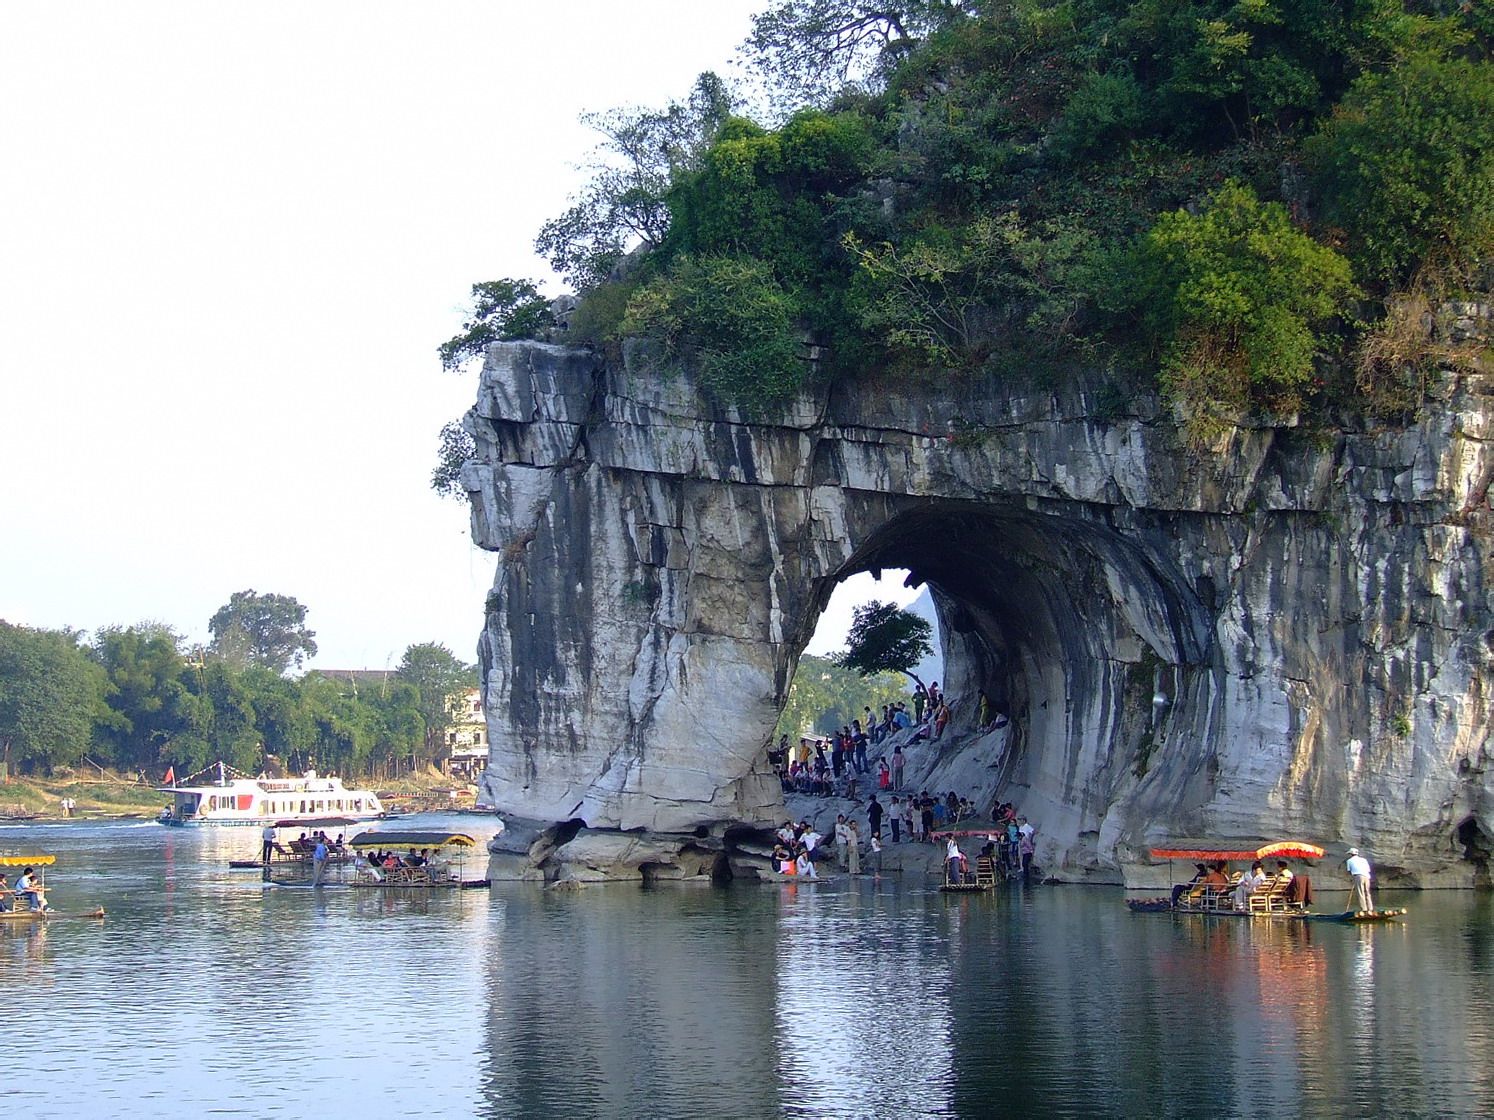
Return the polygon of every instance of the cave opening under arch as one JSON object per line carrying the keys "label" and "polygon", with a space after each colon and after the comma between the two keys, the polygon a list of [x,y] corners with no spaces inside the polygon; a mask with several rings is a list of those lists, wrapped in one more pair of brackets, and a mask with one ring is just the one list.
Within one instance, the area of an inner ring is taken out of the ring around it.
{"label": "cave opening under arch", "polygon": [[943,689],[954,705],[953,729],[973,729],[978,689],[1011,721],[992,787],[1020,794],[1046,814],[1076,813],[1079,832],[1097,832],[1106,808],[1153,773],[1165,748],[1184,764],[1170,782],[1183,801],[1203,802],[1211,774],[1207,755],[1189,751],[1183,739],[1206,723],[1218,695],[1214,676],[1212,587],[1192,585],[1163,559],[1167,551],[1109,525],[1105,509],[1084,510],[1084,516],[1057,516],[1013,505],[923,499],[881,519],[838,570],[816,586],[815,606],[797,636],[801,650],[839,583],[855,573],[906,570],[908,586],[928,586],[935,604],[943,663]]}

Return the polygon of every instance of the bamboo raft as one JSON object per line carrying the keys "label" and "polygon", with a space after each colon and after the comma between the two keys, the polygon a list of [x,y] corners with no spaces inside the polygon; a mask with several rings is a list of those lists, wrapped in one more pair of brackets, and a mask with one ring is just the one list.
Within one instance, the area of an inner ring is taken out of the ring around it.
{"label": "bamboo raft", "polygon": [[[11,889],[0,892],[0,901],[7,903],[9,908],[0,912],[0,922],[14,922],[39,920],[50,921],[60,919],[101,919],[106,915],[102,906],[85,911],[60,911],[48,908],[42,909],[32,909],[19,892]],[[48,853],[0,852],[0,869],[10,869],[30,867],[43,870],[39,889],[44,902],[47,888],[45,882],[45,869],[56,863],[56,856]]]}
{"label": "bamboo raft", "polygon": [[946,860],[945,880],[939,889],[943,892],[952,893],[983,893],[994,890],[998,880],[995,858],[984,856],[977,856],[973,878],[957,881],[951,879],[948,868],[949,861]]}
{"label": "bamboo raft", "polygon": [[70,912],[51,910],[36,911],[24,906],[20,906],[0,913],[0,922],[14,922],[32,920],[53,921],[65,919],[104,919],[105,911],[101,906],[87,911]]}

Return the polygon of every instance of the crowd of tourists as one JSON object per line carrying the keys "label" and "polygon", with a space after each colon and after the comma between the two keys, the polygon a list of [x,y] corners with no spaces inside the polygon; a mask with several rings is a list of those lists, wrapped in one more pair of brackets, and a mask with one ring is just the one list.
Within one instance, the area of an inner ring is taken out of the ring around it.
{"label": "crowd of tourists", "polygon": [[905,764],[902,740],[874,759],[869,755],[901,731],[916,729],[907,742],[942,739],[950,717],[949,703],[935,680],[926,690],[921,683],[911,698],[912,712],[904,701],[882,705],[880,715],[865,705],[861,716],[825,738],[804,736],[793,746],[785,733],[768,752],[769,760],[785,791],[823,797],[838,796],[859,801],[864,790],[887,792],[902,790]]}
{"label": "crowd of tourists", "polygon": [[[795,746],[785,734],[768,751],[768,758],[786,793],[823,797],[838,797],[866,807],[864,822],[857,811],[838,815],[832,837],[823,836],[807,821],[787,822],[776,832],[772,864],[779,873],[817,879],[828,862],[853,875],[866,867],[880,873],[884,844],[939,843],[940,834],[972,825],[979,812],[973,801],[953,790],[942,794],[907,789],[904,744],[942,739],[950,718],[950,702],[935,680],[926,688],[920,683],[909,700],[884,704],[878,714],[866,705],[860,716],[827,737],[802,736]],[[981,854],[995,858],[1009,876],[1030,872],[1036,831],[1008,802],[992,806],[990,827],[978,826],[987,843]],[[983,733],[1007,722],[981,690],[978,694],[977,729]],[[958,852],[958,839],[949,835],[947,846]]]}
{"label": "crowd of tourists", "polygon": [[[866,869],[877,875],[882,871],[882,854],[888,844],[947,842],[947,858],[964,860],[955,834],[963,822],[968,828],[977,814],[973,803],[953,790],[940,797],[925,790],[908,796],[892,795],[885,804],[873,793],[866,807],[864,824],[856,811],[838,814],[831,837],[824,836],[807,820],[785,822],[776,832],[772,857],[774,869],[782,874],[817,878],[821,876],[817,865],[832,863],[852,876]],[[979,825],[973,830],[987,838],[981,854],[991,856],[1007,876],[1030,875],[1037,830],[1008,802],[993,806],[991,826]]]}

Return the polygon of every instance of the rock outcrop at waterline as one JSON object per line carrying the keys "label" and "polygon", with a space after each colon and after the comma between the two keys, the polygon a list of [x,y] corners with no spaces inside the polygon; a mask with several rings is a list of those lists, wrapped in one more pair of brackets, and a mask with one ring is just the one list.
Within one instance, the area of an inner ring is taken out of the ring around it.
{"label": "rock outcrop at waterline", "polygon": [[[500,812],[597,829],[672,835],[672,844],[782,819],[781,797],[763,756],[796,663],[837,580],[857,571],[906,568],[932,588],[941,621],[949,696],[969,700],[981,686],[1012,722],[1000,740],[965,738],[938,767],[986,777],[984,792],[1017,801],[1041,828],[1040,862],[1060,877],[1111,880],[1164,836],[1290,836],[1367,848],[1382,875],[1440,887],[1487,882],[1491,827],[1490,683],[1494,683],[1494,599],[1490,585],[1490,378],[1448,374],[1440,403],[1417,427],[1317,436],[1282,428],[1230,426],[1208,452],[1190,452],[1156,401],[1092,382],[1053,390],[865,382],[799,398],[772,418],[749,421],[706,400],[687,380],[644,373],[640,347],[617,369],[591,353],[533,342],[492,346],[468,425],[478,449],[461,476],[473,502],[473,538],[499,558],[478,655],[492,751],[483,785]],[[955,731],[973,723],[972,703],[957,707]]]}

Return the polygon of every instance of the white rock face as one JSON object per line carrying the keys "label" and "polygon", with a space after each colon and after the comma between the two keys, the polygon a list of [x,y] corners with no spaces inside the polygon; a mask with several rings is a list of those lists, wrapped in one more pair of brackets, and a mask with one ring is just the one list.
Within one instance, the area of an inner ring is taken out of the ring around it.
{"label": "white rock face", "polygon": [[[685,379],[661,382],[562,347],[506,342],[491,348],[469,425],[479,451],[464,472],[476,541],[499,557],[479,654],[492,747],[485,794],[503,813],[601,828],[681,834],[782,820],[781,796],[763,755],[799,655],[837,580],[862,569],[907,568],[932,587],[941,617],[949,695],[967,701],[981,687],[1012,720],[1003,736],[962,739],[948,772],[989,777],[979,794],[1015,800],[1040,827],[1039,863],[1066,878],[1112,879],[1167,836],[1284,837],[1367,848],[1383,878],[1447,887],[1487,882],[1494,786],[1488,774],[1494,623],[1490,560],[1488,383],[1473,375],[1449,382],[1444,407],[1412,429],[1355,432],[1321,443],[1286,429],[1235,429],[1222,455],[1193,455],[1145,395],[1101,417],[1084,386],[1053,395],[984,387],[855,386],[797,400],[778,416],[752,423],[703,399]],[[970,702],[957,705],[955,732],[974,721]]]}

